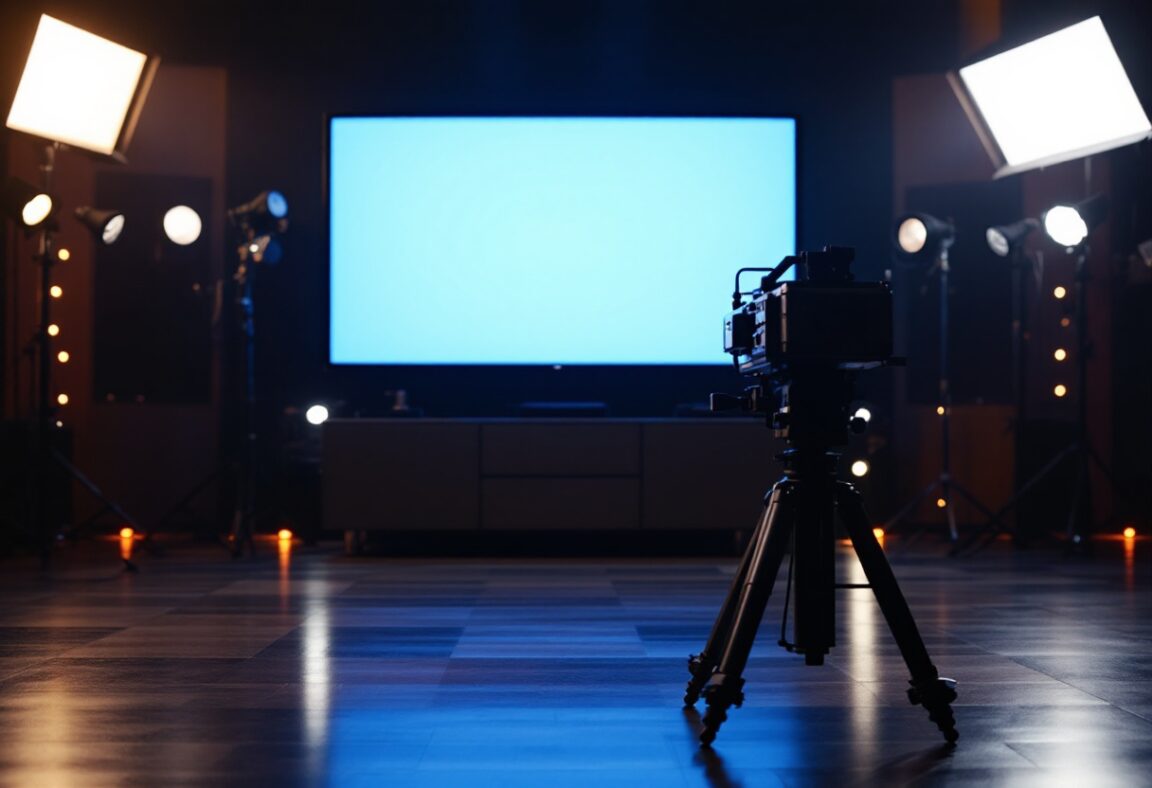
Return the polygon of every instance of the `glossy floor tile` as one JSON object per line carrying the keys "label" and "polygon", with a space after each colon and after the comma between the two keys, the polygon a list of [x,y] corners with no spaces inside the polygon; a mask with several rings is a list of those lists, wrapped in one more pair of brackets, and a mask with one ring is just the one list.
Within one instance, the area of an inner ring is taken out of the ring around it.
{"label": "glossy floor tile", "polygon": [[[113,543],[87,543],[58,552],[49,573],[17,560],[0,565],[0,785],[547,786],[1148,785],[1152,771],[1152,542],[1101,541],[1092,557],[1067,557],[1055,551],[1016,552],[1002,542],[970,558],[948,559],[942,546],[920,544],[905,554],[893,551],[893,566],[937,667],[960,682],[955,712],[962,739],[949,749],[923,711],[905,699],[906,669],[868,590],[838,591],[837,646],[821,668],[777,647],[783,595],[772,599],[746,673],[746,703],[731,713],[711,751],[697,746],[698,713],[681,708],[687,654],[701,649],[735,568],[735,559],[505,560],[346,558],[334,547],[280,549],[267,542],[253,559],[236,560],[203,546],[172,544],[164,555],[142,555],[139,575],[121,574]],[[841,545],[837,570],[845,583],[863,579],[853,555]]]}

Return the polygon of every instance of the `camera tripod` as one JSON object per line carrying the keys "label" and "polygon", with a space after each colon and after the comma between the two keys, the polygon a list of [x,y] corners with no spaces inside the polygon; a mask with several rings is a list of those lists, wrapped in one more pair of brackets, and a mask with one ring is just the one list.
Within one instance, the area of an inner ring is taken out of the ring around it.
{"label": "camera tripod", "polygon": [[[782,388],[784,403],[770,418],[779,436],[786,437],[790,447],[780,457],[785,467],[784,476],[768,493],[761,516],[703,652],[689,657],[685,706],[692,706],[703,695],[707,705],[700,742],[709,747],[732,706],[740,706],[744,699],[744,669],[782,562],[791,542],[790,592],[794,593],[794,642],[779,641],[785,649],[804,654],[806,665],[821,665],[835,639],[835,589],[871,587],[911,674],[909,701],[923,706],[950,744],[959,738],[950,704],[956,697],[955,680],[940,678],[862,505],[860,493],[850,484],[836,479],[837,445],[842,444],[849,425],[847,407],[851,399],[851,371],[833,368],[800,370]],[[868,586],[836,584],[834,516],[838,512],[868,580]],[[749,389],[751,396],[737,400],[713,395],[713,406],[732,407],[734,400],[746,409],[760,411],[768,378],[760,375],[760,384]]]}

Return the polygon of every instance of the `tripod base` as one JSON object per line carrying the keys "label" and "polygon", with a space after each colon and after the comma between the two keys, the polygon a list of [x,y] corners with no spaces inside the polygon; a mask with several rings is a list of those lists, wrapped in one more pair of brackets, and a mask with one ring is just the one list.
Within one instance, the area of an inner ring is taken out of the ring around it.
{"label": "tripod base", "polygon": [[802,482],[793,469],[773,487],[704,651],[688,658],[689,677],[684,704],[693,705],[702,695],[707,705],[700,742],[710,746],[733,706],[739,707],[744,699],[744,669],[785,552],[792,543],[794,575],[790,580],[795,593],[795,644],[781,640],[781,644],[805,655],[806,663],[818,666],[834,643],[834,510],[838,513],[911,675],[908,700],[924,707],[949,744],[959,738],[950,704],[957,698],[955,680],[941,678],[931,661],[897,581],[872,530],[859,493],[850,485],[830,477]]}

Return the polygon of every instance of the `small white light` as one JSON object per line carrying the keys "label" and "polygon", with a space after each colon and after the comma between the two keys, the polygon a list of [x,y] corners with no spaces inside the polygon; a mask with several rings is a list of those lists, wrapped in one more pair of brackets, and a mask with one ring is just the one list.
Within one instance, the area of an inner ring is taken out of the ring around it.
{"label": "small white light", "polygon": [[329,412],[326,406],[319,404],[315,404],[308,408],[305,414],[306,420],[313,425],[319,425],[325,422],[329,417]]}
{"label": "small white light", "polygon": [[259,253],[260,249],[260,245],[256,243],[251,243],[248,248],[250,253],[255,254]]}
{"label": "small white light", "polygon": [[192,244],[199,238],[202,230],[202,221],[198,213],[189,206],[179,205],[171,208],[165,213],[163,220],[164,230],[169,240],[178,245],[185,246]]}
{"label": "small white light", "polygon": [[900,249],[909,254],[916,254],[924,248],[928,237],[928,231],[924,222],[916,217],[911,217],[904,220],[900,225],[897,231],[897,241]]}
{"label": "small white light", "polygon": [[870,467],[868,462],[864,460],[858,460],[853,462],[850,469],[853,476],[860,478],[864,477],[869,473]]}
{"label": "small white light", "polygon": [[268,193],[266,205],[269,214],[273,217],[279,219],[284,218],[287,214],[288,208],[286,199],[281,192],[273,190]]}
{"label": "small white light", "polygon": [[50,215],[53,204],[51,197],[48,194],[42,193],[35,196],[24,205],[21,211],[21,217],[24,224],[29,227],[38,225],[42,222]]}
{"label": "small white light", "polygon": [[1081,243],[1088,235],[1088,229],[1084,220],[1075,208],[1065,205],[1057,205],[1048,211],[1044,217],[1045,232],[1057,243],[1066,247],[1074,247]]}
{"label": "small white light", "polygon": [[125,218],[123,214],[117,214],[108,220],[101,233],[101,240],[106,245],[111,245],[118,239],[124,228],[125,224]]}
{"label": "small white light", "polygon": [[1007,257],[1011,250],[1010,243],[999,227],[989,227],[986,231],[986,241],[990,249],[998,256],[1003,257]]}
{"label": "small white light", "polygon": [[865,407],[859,407],[853,415],[853,418],[858,418],[867,423],[871,421],[872,417],[871,411]]}

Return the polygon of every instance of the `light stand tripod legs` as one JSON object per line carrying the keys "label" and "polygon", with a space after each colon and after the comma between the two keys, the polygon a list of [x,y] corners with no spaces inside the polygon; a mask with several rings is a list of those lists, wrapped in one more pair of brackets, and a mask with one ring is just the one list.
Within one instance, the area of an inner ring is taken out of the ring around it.
{"label": "light stand tripod legs", "polygon": [[914,619],[888,562],[875,536],[861,501],[861,495],[850,484],[837,483],[837,500],[839,513],[879,605],[911,674],[909,698],[913,704],[923,705],[948,742],[955,742],[959,737],[950,703],[956,699],[955,680],[940,678],[937,669],[931,661]]}

